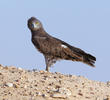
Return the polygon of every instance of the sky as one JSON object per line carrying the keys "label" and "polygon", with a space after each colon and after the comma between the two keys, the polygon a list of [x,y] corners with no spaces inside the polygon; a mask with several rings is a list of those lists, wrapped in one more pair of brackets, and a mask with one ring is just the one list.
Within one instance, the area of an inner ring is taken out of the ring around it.
{"label": "sky", "polygon": [[31,33],[27,26],[27,20],[31,17],[33,16],[39,19],[43,24],[44,28],[49,34],[66,42],[76,47],[80,48],[86,52],[91,54],[95,56],[97,60],[95,64],[97,68],[93,68],[83,63],[69,61],[63,60],[64,61],[59,61],[53,66],[55,67],[51,67],[50,72],[59,72],[65,74],[70,74],[80,76],[78,75],[83,76],[89,79],[103,82],[110,81],[110,44],[109,46],[110,40],[110,0],[9,0],[1,0],[0,3],[0,64],[4,65],[5,66],[13,66],[20,67],[26,69],[32,69],[45,70],[45,61],[43,55],[36,50],[31,41]]}

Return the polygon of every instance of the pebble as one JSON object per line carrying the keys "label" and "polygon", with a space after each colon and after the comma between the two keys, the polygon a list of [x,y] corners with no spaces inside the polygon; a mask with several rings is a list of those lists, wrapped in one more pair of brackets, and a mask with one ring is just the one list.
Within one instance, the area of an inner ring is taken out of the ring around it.
{"label": "pebble", "polygon": [[0,75],[3,75],[1,72]]}
{"label": "pebble", "polygon": [[48,97],[48,95],[46,94],[42,94],[42,97]]}
{"label": "pebble", "polygon": [[24,70],[20,67],[18,67],[19,70]]}
{"label": "pebble", "polygon": [[69,89],[63,88],[59,88],[59,91],[57,91],[61,93],[62,94],[66,94],[64,95],[70,96],[71,95],[71,91]]}
{"label": "pebble", "polygon": [[56,98],[60,98],[64,99],[68,97],[67,96],[63,94],[55,93],[57,94],[52,94],[51,97]]}
{"label": "pebble", "polygon": [[69,77],[72,77],[72,75],[69,75]]}
{"label": "pebble", "polygon": [[53,93],[54,92],[51,96],[51,97],[56,98],[66,98],[70,96],[71,95],[71,91],[69,89],[63,88],[59,88],[57,89],[53,89]]}
{"label": "pebble", "polygon": [[27,87],[27,85],[24,85],[25,90]]}
{"label": "pebble", "polygon": [[3,69],[3,67],[0,63],[0,69]]}
{"label": "pebble", "polygon": [[31,70],[34,72],[38,72],[38,70],[36,69]]}
{"label": "pebble", "polygon": [[42,74],[43,74],[48,71],[40,70],[42,71],[38,71]]}
{"label": "pebble", "polygon": [[48,80],[48,76],[43,76],[44,81],[45,80]]}
{"label": "pebble", "polygon": [[110,85],[110,81],[108,81],[107,84],[108,88]]}
{"label": "pebble", "polygon": [[13,87],[13,83],[6,83],[5,85],[9,87]]}
{"label": "pebble", "polygon": [[41,96],[42,95],[41,92],[36,92],[36,95]]}

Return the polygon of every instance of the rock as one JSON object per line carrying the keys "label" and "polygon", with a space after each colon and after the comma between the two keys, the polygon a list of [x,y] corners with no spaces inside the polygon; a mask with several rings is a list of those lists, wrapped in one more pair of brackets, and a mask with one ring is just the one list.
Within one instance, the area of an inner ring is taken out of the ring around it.
{"label": "rock", "polygon": [[56,98],[60,98],[64,99],[68,97],[67,96],[63,94],[55,93],[57,94],[52,94],[51,97]]}
{"label": "rock", "polygon": [[69,89],[63,88],[60,88],[52,90],[55,92],[51,95],[51,97],[56,98],[66,98],[70,96],[71,95],[71,91]]}
{"label": "rock", "polygon": [[13,84],[13,87],[18,88],[19,86],[17,84]]}
{"label": "rock", "polygon": [[31,70],[34,72],[38,72],[38,70],[36,69]]}
{"label": "rock", "polygon": [[78,95],[83,96],[83,94],[82,93],[78,93]]}
{"label": "rock", "polygon": [[27,85],[24,85],[25,90],[27,87]]}
{"label": "rock", "polygon": [[36,92],[36,95],[41,96],[42,95],[41,92]]}
{"label": "rock", "polygon": [[45,80],[48,80],[48,76],[44,75],[46,76],[43,76],[44,81]]}
{"label": "rock", "polygon": [[38,72],[42,73],[40,74],[43,74],[47,72],[47,71],[42,70]]}
{"label": "rock", "polygon": [[5,85],[9,87],[13,87],[13,83],[6,83]]}
{"label": "rock", "polygon": [[0,75],[3,75],[1,72]]}
{"label": "rock", "polygon": [[71,91],[68,89],[64,88],[60,88],[59,87],[58,92],[67,96],[70,96],[71,95]]}
{"label": "rock", "polygon": [[4,68],[0,63],[0,70]]}
{"label": "rock", "polygon": [[43,96],[44,98],[49,96],[46,94],[42,94],[42,98]]}
{"label": "rock", "polygon": [[20,67],[18,67],[18,70],[24,70]]}
{"label": "rock", "polygon": [[108,87],[110,87],[110,81],[108,81],[107,84]]}

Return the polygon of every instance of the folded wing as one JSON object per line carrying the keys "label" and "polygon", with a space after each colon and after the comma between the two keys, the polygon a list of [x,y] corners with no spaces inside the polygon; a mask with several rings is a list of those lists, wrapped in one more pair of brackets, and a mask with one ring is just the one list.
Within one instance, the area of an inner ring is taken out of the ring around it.
{"label": "folded wing", "polygon": [[67,60],[78,61],[85,63],[93,67],[95,67],[94,64],[96,60],[97,59],[93,56],[89,54],[78,48],[72,46],[63,41],[56,38],[55,38],[48,36],[40,37],[36,36],[38,37],[33,37],[36,39],[32,39],[35,46],[37,45],[37,49],[45,55],[50,55],[54,57],[55,58],[63,59]]}

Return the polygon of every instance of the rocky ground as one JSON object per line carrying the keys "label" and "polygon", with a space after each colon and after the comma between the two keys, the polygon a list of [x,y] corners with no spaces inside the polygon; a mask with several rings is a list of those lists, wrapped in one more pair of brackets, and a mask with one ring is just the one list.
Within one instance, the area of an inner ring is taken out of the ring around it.
{"label": "rocky ground", "polygon": [[110,100],[110,82],[107,82],[107,83],[89,80],[81,76],[69,75],[64,75],[60,73],[56,72],[57,73],[52,73],[44,71],[40,71],[32,70],[34,71],[25,70],[21,68],[17,68],[13,66],[7,67],[3,67],[1,64],[0,67],[0,100]]}

